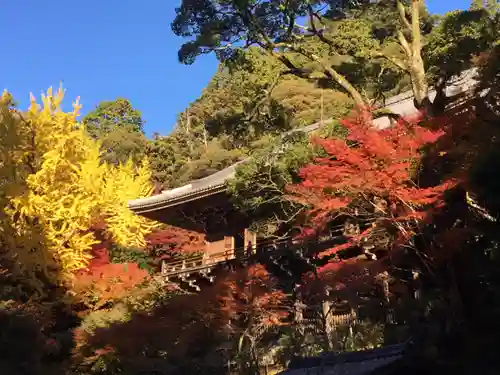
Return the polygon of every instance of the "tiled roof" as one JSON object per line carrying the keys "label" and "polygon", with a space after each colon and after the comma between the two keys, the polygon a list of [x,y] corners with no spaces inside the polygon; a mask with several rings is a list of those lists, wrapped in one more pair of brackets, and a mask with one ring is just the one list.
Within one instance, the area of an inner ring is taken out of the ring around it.
{"label": "tiled roof", "polygon": [[404,358],[407,343],[403,343],[365,351],[336,353],[329,353],[316,357],[302,359],[290,365],[286,371],[280,373],[279,375],[355,375],[369,375],[384,368],[397,363]]}
{"label": "tiled roof", "polygon": [[247,158],[224,169],[204,178],[192,181],[187,185],[175,189],[164,191],[160,194],[144,198],[133,200],[128,203],[130,209],[137,213],[142,213],[152,211],[177,205],[177,204],[201,198],[201,197],[211,195],[225,190],[225,183],[234,177],[238,166],[248,160]]}
{"label": "tiled roof", "polygon": [[[225,191],[225,183],[235,177],[236,168],[241,164],[251,159],[247,158],[207,177],[193,181],[186,185],[172,190],[164,191],[160,194],[148,197],[135,199],[128,202],[129,209],[137,213],[144,213],[178,205],[190,201]],[[385,108],[399,115],[407,115],[412,113],[416,110],[414,106],[412,92],[409,91],[390,98],[385,101]],[[477,82],[474,78],[476,73],[476,69],[472,69],[463,72],[460,76],[451,81],[447,88],[446,93],[448,97],[453,96],[474,87]],[[322,126],[323,122],[319,122],[306,126],[297,128],[283,134],[283,137],[296,132],[302,132],[309,133],[318,129]],[[387,127],[391,121],[386,117],[382,117],[374,120],[374,125],[379,128]],[[435,92],[431,91],[429,96],[432,100],[435,95]]]}

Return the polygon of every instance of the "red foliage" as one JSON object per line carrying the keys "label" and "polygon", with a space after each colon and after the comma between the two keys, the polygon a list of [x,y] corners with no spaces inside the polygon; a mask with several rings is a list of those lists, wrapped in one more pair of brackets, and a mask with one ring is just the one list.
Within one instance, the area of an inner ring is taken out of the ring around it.
{"label": "red foliage", "polygon": [[149,276],[148,272],[138,267],[137,263],[126,263],[124,264],[107,264],[96,267],[87,272],[80,272],[77,276],[74,283],[74,290],[77,294],[86,304],[92,306],[95,310],[109,303],[123,298],[130,294],[132,290],[139,284],[145,281]]}
{"label": "red foliage", "polygon": [[[166,225],[165,227],[150,234],[146,239],[149,246],[154,246],[158,250],[163,251],[192,253],[204,251],[205,247],[205,243],[204,234],[177,227]],[[168,255],[162,254],[160,258],[168,257]]]}
{"label": "red foliage", "polygon": [[145,281],[149,276],[148,272],[142,269],[135,263],[113,264],[109,262],[109,255],[105,242],[93,246],[93,253],[94,256],[87,269],[77,272],[73,285],[73,290],[79,298],[90,307],[97,309],[105,305],[110,302],[124,298],[138,285]]}
{"label": "red foliage", "polygon": [[284,302],[286,297],[281,291],[277,290],[275,282],[262,265],[257,265],[244,269],[240,269],[216,280],[212,287],[203,288],[198,294],[173,296],[168,303],[150,312],[134,314],[131,321],[96,330],[95,334],[90,336],[80,331],[76,333],[80,342],[88,342],[85,350],[89,355],[96,354],[99,349],[114,350],[123,361],[129,361],[137,367],[141,367],[140,361],[144,360],[143,352],[146,347],[152,352],[167,352],[170,360],[185,360],[195,354],[201,346],[211,345],[215,342],[228,341],[228,337],[240,337],[244,332],[256,336],[267,327],[281,324],[286,313]]}
{"label": "red foliage", "polygon": [[[102,241],[98,244],[93,246],[92,251],[93,258],[86,269],[79,271],[76,275],[73,287],[74,291],[80,299],[90,307],[97,309],[108,303],[126,297],[138,285],[145,281],[149,276],[148,272],[142,269],[135,263],[111,264],[109,254],[110,242],[96,229],[97,238]],[[205,246],[204,235],[172,226],[168,226],[154,232],[147,237],[148,246],[154,247],[159,259],[163,259],[170,256],[172,252],[194,252],[203,251]]]}
{"label": "red foliage", "polygon": [[107,241],[103,241],[97,244],[92,247],[92,255],[93,257],[89,264],[87,268],[90,269],[96,268],[110,263],[110,258],[108,249],[109,245]]}
{"label": "red foliage", "polygon": [[276,282],[269,274],[265,267],[259,264],[239,271],[231,275],[227,278],[219,282],[217,286],[221,291],[218,297],[221,312],[226,314],[229,319],[241,318],[243,315],[244,321],[252,320],[254,324],[260,325],[262,328],[271,325],[278,325],[282,323],[282,319],[287,315],[283,305],[286,298],[285,294],[280,290],[276,290]]}
{"label": "red foliage", "polygon": [[[420,116],[401,120],[391,127],[381,130],[374,127],[370,113],[361,111],[342,122],[348,131],[348,139],[313,139],[314,142],[322,147],[328,156],[316,159],[315,162],[301,169],[300,174],[303,180],[300,184],[287,187],[291,199],[308,206],[309,227],[305,231],[320,231],[330,220],[344,214],[355,217],[361,214],[371,220],[372,226],[353,237],[347,243],[324,252],[320,256],[329,256],[354,245],[378,232],[379,227],[386,228],[390,226],[398,232],[393,246],[403,242],[411,236],[416,223],[420,222],[434,207],[439,206],[442,201],[442,193],[454,185],[454,181],[447,181],[437,186],[425,187],[419,186],[416,176],[423,146],[434,143],[444,133],[440,131],[432,131],[419,125]],[[340,264],[328,264],[323,270],[338,273],[344,262]],[[353,274],[360,274],[348,267]],[[360,202],[369,203],[361,207]]]}

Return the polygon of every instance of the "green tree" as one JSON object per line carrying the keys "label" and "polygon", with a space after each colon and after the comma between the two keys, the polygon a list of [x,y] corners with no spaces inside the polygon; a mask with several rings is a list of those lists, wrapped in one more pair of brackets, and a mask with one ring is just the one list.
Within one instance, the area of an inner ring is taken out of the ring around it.
{"label": "green tree", "polygon": [[183,185],[189,183],[189,181],[206,177],[231,165],[245,158],[248,154],[248,150],[244,148],[235,148],[229,147],[227,140],[222,137],[212,140],[208,143],[206,148],[199,149],[200,153],[191,160],[180,167],[173,177],[173,179],[177,185]]}
{"label": "green tree", "polygon": [[487,11],[490,15],[494,15],[500,11],[500,3],[496,0],[472,0],[471,7],[470,5],[470,10],[481,10],[483,9]]}
{"label": "green tree", "polygon": [[233,62],[223,62],[200,98],[190,105],[183,117],[181,124],[185,129],[188,123],[186,114],[189,114],[190,124],[189,128],[191,133],[196,133],[204,140],[221,135],[227,136],[234,147],[246,147],[252,142],[268,132],[280,132],[289,128],[289,122],[280,105],[273,100],[272,94],[276,86],[280,84],[280,66],[274,61],[255,48],[250,48],[242,54],[238,60]]}
{"label": "green tree", "polygon": [[441,99],[441,110],[444,110],[446,85],[449,80],[463,71],[472,67],[474,57],[491,48],[498,35],[497,26],[486,10],[480,9],[476,10],[456,11],[446,13],[427,38],[427,43],[424,49],[424,58],[426,63],[429,82],[434,86],[437,92],[435,104]]}
{"label": "green tree", "polygon": [[[266,2],[252,0],[240,1],[230,1],[212,0],[201,2],[194,0],[183,0],[181,6],[176,9],[177,16],[172,25],[173,30],[178,36],[193,37],[190,41],[184,44],[179,51],[179,57],[182,62],[190,64],[199,54],[214,52],[222,60],[232,59],[239,55],[242,49],[256,45],[283,65],[289,73],[302,78],[314,78],[314,73],[321,78],[328,80],[345,90],[358,105],[365,105],[366,101],[360,92],[340,73],[320,56],[304,44],[305,39],[315,38],[329,46],[329,41],[317,27],[317,20],[322,21],[324,13],[318,11],[318,6],[324,5],[324,1]],[[296,61],[296,55],[313,64],[318,68],[312,69]],[[300,25],[298,21],[307,16],[312,22],[307,26]]]}
{"label": "green tree", "polygon": [[[180,59],[189,64],[198,54],[215,52],[222,61],[217,72],[200,97],[179,115],[175,130],[170,136],[156,139],[150,146],[148,151],[157,180],[166,187],[173,187],[214,172],[250,154],[261,152],[268,139],[292,128],[346,115],[356,101],[352,94],[325,72],[325,66],[341,74],[364,99],[383,102],[384,98],[397,93],[411,85],[406,73],[387,59],[373,58],[373,51],[390,52],[404,59],[404,52],[398,51],[397,31],[401,26],[395,1],[381,1],[374,4],[365,3],[356,8],[343,8],[345,14],[335,13],[333,7],[322,13],[304,1],[289,17],[296,25],[287,36],[271,26],[263,30],[255,30],[270,20],[270,15],[264,16],[254,9],[249,14],[258,17],[245,23],[245,38],[254,38],[252,44],[231,44],[237,37],[229,30],[214,43],[207,40],[209,31],[202,33],[190,28],[195,26],[212,27],[211,32],[222,31],[224,21],[226,26],[245,21],[231,16],[228,8],[235,9],[240,5],[233,2],[218,15],[223,18],[222,24],[214,24],[210,13],[219,2],[211,1],[212,10],[190,0],[185,0],[177,12],[173,27],[177,33],[194,37],[179,52]],[[425,9],[421,13],[422,29],[425,34],[431,29],[432,21]],[[285,10],[270,4],[257,5],[282,16]],[[279,46],[284,40],[296,47],[265,48],[271,34],[273,46]],[[298,25],[299,13],[308,17],[307,25],[302,28]],[[287,61],[292,61],[296,69],[292,70]],[[251,5],[245,3],[240,10]]]}
{"label": "green tree", "polygon": [[[301,180],[298,172],[302,166],[310,162],[316,157],[324,154],[309,141],[309,134],[300,131],[296,131],[279,137],[270,136],[261,140],[260,149],[254,153],[252,159],[238,167],[235,178],[229,182],[228,190],[232,196],[233,202],[241,211],[250,213],[255,218],[252,229],[261,235],[268,238],[274,236],[284,235],[296,225],[296,221],[304,207],[289,200],[285,195],[285,187]],[[336,138],[345,136],[345,130],[337,121],[330,121],[313,133],[315,136]]]}
{"label": "green tree", "polygon": [[82,121],[85,125],[89,134],[95,138],[100,138],[111,132],[113,130],[118,127],[125,128],[132,132],[136,132],[143,133],[144,122],[139,111],[133,108],[132,104],[127,99],[119,98],[113,101],[105,101],[100,103],[94,110],[83,117]]}
{"label": "green tree", "polygon": [[[357,1],[355,7],[348,2],[333,2],[324,0],[287,2],[239,1],[229,1],[213,0],[202,2],[194,0],[183,0],[172,26],[177,35],[191,38],[179,51],[180,61],[191,64],[198,55],[213,52],[222,60],[233,59],[241,54],[242,50],[254,45],[283,65],[284,74],[291,74],[304,79],[327,81],[329,85],[345,92],[359,105],[368,105],[368,98],[353,80],[352,72],[357,72],[363,61],[383,56],[394,66],[410,75],[416,103],[419,107],[426,106],[428,91],[421,51],[423,43],[422,37],[430,23],[425,22],[428,14],[422,0],[405,1],[401,0]],[[383,9],[387,21],[376,24],[379,29],[370,28],[370,24],[351,19],[365,9]],[[399,56],[389,55],[380,43],[380,38],[394,41],[399,47]],[[343,65],[349,69],[351,76],[343,69]],[[351,45],[356,45],[356,52],[352,51]],[[306,24],[299,24],[303,19],[307,19]],[[336,65],[332,60],[333,56],[337,61]]]}
{"label": "green tree", "polygon": [[151,164],[151,168],[153,172],[153,181],[159,186],[165,188],[172,188],[177,186],[175,179],[175,176],[178,171],[189,159],[189,155],[188,150],[178,137],[178,131],[174,130],[172,134],[168,136],[155,136],[153,140],[148,143],[147,150],[146,152]]}
{"label": "green tree", "polygon": [[203,178],[227,167],[246,157],[248,153],[248,148],[242,147],[233,147],[228,137],[222,134],[217,137],[207,139],[206,144],[194,134],[188,135],[181,126],[177,126],[170,135],[165,137],[157,136],[148,144],[147,153],[153,172],[153,179],[156,184],[164,189],[170,189],[184,185],[195,179]]}
{"label": "green tree", "polygon": [[139,111],[133,108],[132,104],[127,99],[119,98],[113,101],[109,101],[101,102],[94,110],[83,117],[82,121],[86,127],[88,134],[93,138],[101,141],[103,154],[102,159],[107,162],[115,164],[126,162],[130,158],[136,163],[140,161],[144,154],[147,143],[143,128],[144,122]]}
{"label": "green tree", "polygon": [[347,95],[339,91],[326,88],[319,87],[313,83],[293,77],[286,77],[275,89],[272,94],[272,98],[277,102],[284,112],[289,118],[291,128],[310,125],[318,121],[334,118],[340,118],[346,114],[352,108],[353,102]]}
{"label": "green tree", "polygon": [[148,141],[144,134],[135,131],[131,131],[127,128],[117,127],[104,136],[101,140],[101,148],[103,152],[102,159],[107,162],[113,164],[125,163],[130,157],[135,164],[138,164],[144,156],[148,143]]}

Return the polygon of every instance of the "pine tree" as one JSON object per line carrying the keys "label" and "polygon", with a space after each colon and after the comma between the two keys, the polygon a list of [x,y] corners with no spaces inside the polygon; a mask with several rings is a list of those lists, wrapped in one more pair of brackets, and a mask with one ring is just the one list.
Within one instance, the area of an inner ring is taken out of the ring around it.
{"label": "pine tree", "polygon": [[484,9],[488,11],[492,16],[500,11],[500,3],[496,0],[472,0],[472,2],[470,8],[472,10],[477,10]]}

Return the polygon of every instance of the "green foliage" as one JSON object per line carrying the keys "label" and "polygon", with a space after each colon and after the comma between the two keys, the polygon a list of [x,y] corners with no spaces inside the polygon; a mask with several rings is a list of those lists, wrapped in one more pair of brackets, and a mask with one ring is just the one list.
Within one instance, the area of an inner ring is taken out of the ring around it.
{"label": "green foliage", "polygon": [[383,346],[384,342],[384,327],[382,324],[374,322],[365,321],[363,322],[359,322],[355,332],[353,336],[351,337],[348,336],[344,341],[346,345],[348,350],[356,350],[354,351],[371,349]]}
{"label": "green foliage", "polygon": [[132,104],[126,99],[120,98],[113,101],[105,101],[100,103],[94,110],[83,117],[82,121],[85,126],[87,131],[90,136],[101,141],[101,149],[103,153],[102,157],[103,161],[114,164],[124,163],[130,158],[136,164],[140,162],[144,156],[145,149],[147,146],[147,140],[144,134],[144,122],[139,111],[133,108]]}
{"label": "green foliage", "polygon": [[334,90],[318,88],[314,83],[305,81],[292,76],[277,76],[280,71],[275,61],[264,55],[258,49],[249,49],[246,53],[242,54],[236,62],[221,64],[220,68],[199,99],[192,103],[181,115],[174,131],[168,137],[157,137],[148,144],[147,154],[151,162],[155,180],[165,188],[172,188],[185,184],[194,179],[201,178],[220,170],[256,152],[261,152],[269,137],[273,137],[296,126],[308,125],[321,119],[336,118],[345,115],[353,103],[346,95]]}
{"label": "green foliage", "polygon": [[235,178],[229,182],[229,190],[232,194],[235,205],[244,212],[251,212],[257,217],[261,219],[253,224],[259,234],[272,235],[279,229],[280,223],[294,217],[298,208],[287,203],[283,197],[284,187],[298,179],[297,173],[298,167],[310,161],[313,156],[307,137],[302,134],[297,134],[289,140],[282,141],[278,138],[271,138],[267,146],[253,156],[251,160],[238,168]]}
{"label": "green foliage", "polygon": [[166,137],[162,137],[158,136],[148,143],[147,151],[146,152],[151,162],[151,168],[153,172],[153,181],[166,188],[176,187],[176,181],[175,176],[178,171],[189,159],[189,150],[179,135],[179,131],[174,131],[174,133]]}
{"label": "green foliage", "polygon": [[338,91],[329,89],[323,89],[312,83],[292,77],[286,77],[274,90],[272,96],[291,117],[290,122],[292,127],[306,126],[314,123],[322,119],[340,118],[348,113],[353,104],[351,99],[346,95]]}
{"label": "green foliage", "polygon": [[[192,38],[179,49],[179,60],[190,65],[198,55],[214,52],[221,61],[237,61],[248,47],[257,46],[283,68],[286,72],[302,79],[323,80],[333,87],[347,93],[359,105],[365,105],[370,94],[358,91],[364,82],[356,73],[380,46],[380,41],[373,37],[374,33],[370,22],[362,18],[352,20],[353,9],[359,10],[379,6],[393,11],[393,20],[398,20],[394,2],[373,3],[368,1],[356,2],[356,7],[350,7],[344,2],[336,3],[334,9],[330,1],[299,1],[283,4],[279,2],[246,2],[213,0],[202,2],[191,0],[184,0],[180,7],[176,9],[177,15],[171,27],[177,35]],[[397,27],[387,28],[384,31],[394,34]],[[299,25],[304,18],[308,19],[307,25]],[[348,12],[342,14],[337,11],[342,9]]]}
{"label": "green foliage", "polygon": [[473,58],[482,52],[488,50],[496,38],[498,31],[487,11],[480,9],[479,10],[455,11],[445,14],[429,36],[424,51],[424,57],[428,67],[427,70],[431,83],[437,84],[441,80],[445,82],[462,71],[471,67]]}
{"label": "green foliage", "polygon": [[194,179],[199,179],[208,176],[233,164],[245,158],[247,154],[245,149],[231,148],[233,149],[224,148],[221,144],[223,139],[219,140],[215,139],[207,144],[206,148],[201,150],[200,155],[194,160],[187,163],[180,168],[177,174],[173,176],[175,179],[177,184],[181,185],[185,184]]}
{"label": "green foliage", "polygon": [[192,128],[204,127],[211,137],[225,135],[234,146],[245,145],[258,138],[267,132],[280,132],[289,127],[289,121],[280,104],[272,100],[271,96],[274,88],[279,82],[280,69],[274,60],[262,55],[262,52],[254,47],[239,56],[238,61],[223,63],[199,99],[192,104],[188,110],[191,120]]}
{"label": "green foliage", "polygon": [[[147,154],[151,161],[156,181],[165,188],[176,187],[219,170],[256,152],[260,152],[267,139],[298,126],[308,125],[317,121],[344,117],[354,105],[351,93],[328,75],[328,68],[334,68],[365,97],[383,102],[384,98],[394,95],[409,87],[409,78],[385,59],[372,59],[373,51],[383,50],[399,57],[404,56],[397,42],[397,32],[400,22],[394,1],[383,1],[375,3],[363,2],[355,7],[347,7],[343,15],[328,13],[322,15],[314,7],[313,17],[319,16],[315,24],[324,37],[300,29],[284,30],[282,26],[286,19],[298,21],[300,14],[310,14],[306,1],[280,6],[273,3],[259,3],[258,7],[266,8],[268,13],[255,12],[258,21],[245,20],[231,15],[230,8],[247,9],[251,3],[228,2],[220,13],[216,12],[218,0],[201,3],[190,0],[185,0],[177,10],[177,17],[172,26],[175,32],[193,38],[180,50],[180,57],[188,64],[200,53],[216,52],[222,61],[217,72],[200,97],[179,116],[176,127],[168,137],[157,137],[148,146]],[[272,43],[293,42],[294,48],[278,47],[270,54],[269,45],[258,41],[266,35],[272,39]],[[426,34],[432,27],[433,18],[423,9],[422,28]],[[243,29],[243,34],[235,35],[229,25],[239,24]],[[230,42],[241,37],[250,41],[247,45]],[[311,52],[320,59],[311,58]],[[271,14],[280,15],[273,20]],[[306,27],[312,26],[310,20]]]}
{"label": "green foliage", "polygon": [[78,329],[90,334],[94,333],[96,329],[100,328],[109,327],[111,324],[119,322],[125,322],[129,320],[131,315],[131,312],[125,304],[119,303],[109,309],[97,310],[90,313],[86,316],[80,325]]}
{"label": "green foliage", "polygon": [[145,156],[145,152],[148,142],[144,134],[137,132],[132,132],[125,128],[116,128],[101,139],[101,148],[103,152],[102,159],[104,161],[111,164],[124,164],[128,159],[132,160],[134,164],[139,164]]}
{"label": "green foliage", "polygon": [[153,271],[150,264],[151,260],[147,253],[143,250],[135,248],[130,248],[121,246],[114,244],[109,251],[109,259],[111,263],[135,263],[142,269],[148,270],[149,272]]}
{"label": "green foliage", "polygon": [[[182,140],[177,130],[173,134],[167,137],[159,137],[149,143],[147,154],[150,159],[153,172],[153,179],[165,189],[174,188],[186,184],[191,180],[205,177],[227,167],[244,158],[247,152],[246,148],[233,148],[223,136],[207,141],[207,144],[197,144],[191,152],[188,144]],[[198,140],[192,139],[193,143]]]}
{"label": "green foliage", "polygon": [[[280,231],[290,229],[295,223],[298,214],[302,211],[303,207],[290,201],[284,197],[285,187],[300,180],[298,173],[301,167],[312,161],[315,156],[321,155],[321,150],[313,146],[309,140],[309,134],[299,131],[280,137],[271,137],[266,140],[260,151],[253,154],[252,159],[238,167],[235,178],[229,182],[228,189],[232,196],[235,205],[244,212],[252,213],[252,217],[259,218],[252,224],[254,230],[264,237],[276,235]],[[344,128],[336,121],[326,123],[316,131],[316,135],[328,137],[342,137],[346,134]]]}
{"label": "green foliage", "polygon": [[101,138],[117,128],[126,128],[131,132],[143,133],[144,122],[139,111],[133,108],[131,103],[127,99],[119,98],[113,101],[105,101],[100,103],[95,110],[87,114],[82,120],[85,125],[88,132],[93,138]]}
{"label": "green foliage", "polygon": [[486,10],[490,15],[494,15],[500,11],[500,3],[496,0],[472,0],[472,2],[470,8],[472,10]]}

